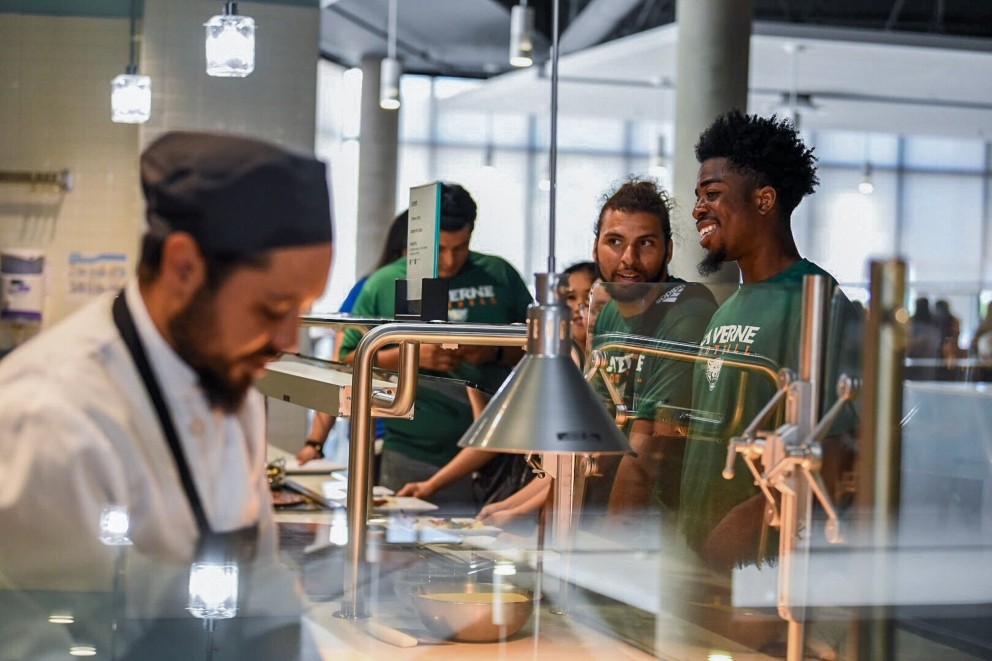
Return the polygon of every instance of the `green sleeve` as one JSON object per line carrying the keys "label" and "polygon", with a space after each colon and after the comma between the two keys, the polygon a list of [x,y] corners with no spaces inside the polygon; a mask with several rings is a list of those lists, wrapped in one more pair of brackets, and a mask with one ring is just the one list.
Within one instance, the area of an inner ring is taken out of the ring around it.
{"label": "green sleeve", "polygon": [[[395,277],[387,267],[374,273],[370,276],[358,297],[353,308],[351,315],[355,317],[376,318],[390,318],[394,316],[395,302]],[[338,354],[339,360],[354,350],[357,346],[364,332],[354,328],[350,328],[345,331]]]}

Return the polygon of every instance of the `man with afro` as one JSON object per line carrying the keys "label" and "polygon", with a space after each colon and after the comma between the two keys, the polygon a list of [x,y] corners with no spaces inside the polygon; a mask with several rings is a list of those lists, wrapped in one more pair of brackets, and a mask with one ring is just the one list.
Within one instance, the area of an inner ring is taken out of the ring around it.
{"label": "man with afro", "polygon": [[[746,371],[723,363],[728,352],[747,355],[774,368],[798,369],[803,276],[824,274],[834,288],[838,283],[821,268],[800,256],[792,233],[791,216],[803,197],[813,193],[817,184],[815,157],[790,122],[732,111],[717,118],[701,135],[695,149],[699,167],[693,212],[701,246],[708,252],[698,268],[703,276],[716,272],[725,262],[736,261],[741,270],[742,284],[715,312],[701,341],[701,354],[709,359],[698,362],[693,373],[693,408],[698,412],[689,428],[683,472],[680,526],[689,543],[709,566],[721,571],[776,555],[775,536],[769,536],[764,521],[766,501],[742,460],[738,459],[735,478],[727,481],[720,475],[727,455],[727,440],[741,434],[775,393],[776,385],[752,370]],[[831,398],[836,380],[831,372],[822,389]],[[846,313],[851,304],[840,294],[838,308]],[[825,463],[831,466],[837,453],[831,452]],[[848,418],[841,423],[849,430],[854,423]],[[770,428],[782,421],[774,416]]]}

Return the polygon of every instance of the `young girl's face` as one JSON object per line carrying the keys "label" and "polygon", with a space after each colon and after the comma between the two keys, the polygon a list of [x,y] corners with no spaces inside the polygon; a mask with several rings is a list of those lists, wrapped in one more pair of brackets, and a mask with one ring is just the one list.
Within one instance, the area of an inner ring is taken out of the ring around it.
{"label": "young girl's face", "polygon": [[571,324],[572,338],[584,347],[586,340],[586,312],[593,280],[592,275],[584,271],[577,271],[568,275],[568,291],[566,301],[572,314]]}

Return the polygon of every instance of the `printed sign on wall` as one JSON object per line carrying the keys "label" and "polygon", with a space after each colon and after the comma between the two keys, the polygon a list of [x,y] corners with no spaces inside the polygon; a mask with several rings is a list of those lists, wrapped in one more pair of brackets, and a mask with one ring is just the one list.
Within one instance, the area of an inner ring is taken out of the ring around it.
{"label": "printed sign on wall", "polygon": [[68,275],[68,297],[77,299],[94,297],[108,291],[115,291],[121,289],[126,282],[128,273],[127,258],[124,253],[87,253],[73,252],[69,254]]}

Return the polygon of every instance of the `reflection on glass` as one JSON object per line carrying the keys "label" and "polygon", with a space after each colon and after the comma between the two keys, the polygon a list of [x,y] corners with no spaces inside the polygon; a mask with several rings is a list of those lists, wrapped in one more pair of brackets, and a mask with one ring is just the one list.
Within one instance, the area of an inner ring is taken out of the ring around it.
{"label": "reflection on glass", "polygon": [[126,506],[107,506],[102,510],[100,520],[100,542],[110,546],[130,545],[132,541],[128,538],[129,524],[129,516]]}
{"label": "reflection on glass", "polygon": [[210,563],[194,563],[191,568],[189,579],[189,612],[195,617],[203,619],[226,619],[234,617],[237,612],[239,566],[233,563],[220,564]]}

